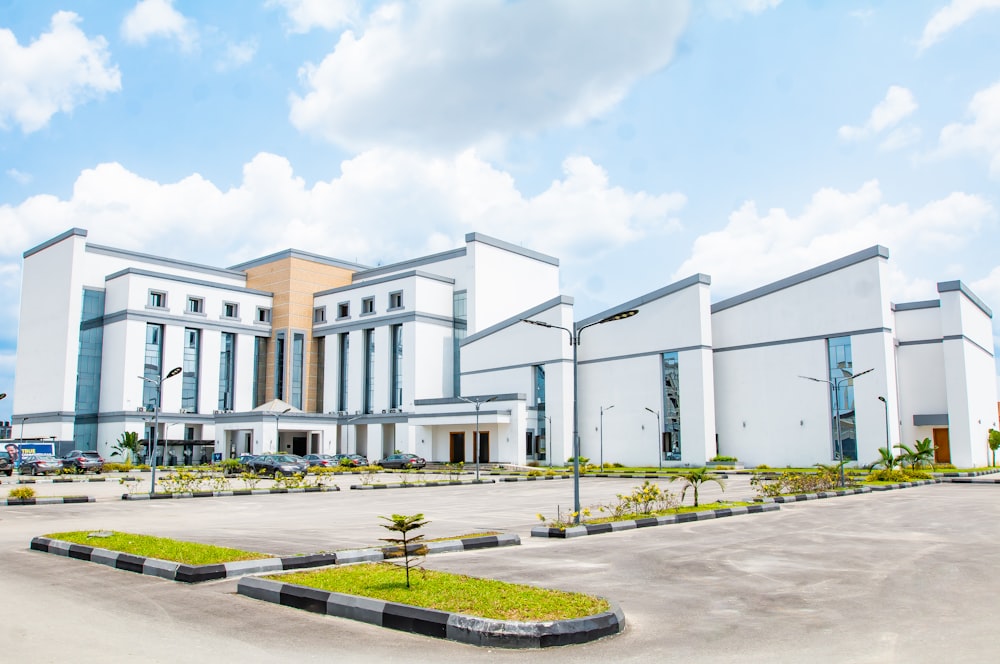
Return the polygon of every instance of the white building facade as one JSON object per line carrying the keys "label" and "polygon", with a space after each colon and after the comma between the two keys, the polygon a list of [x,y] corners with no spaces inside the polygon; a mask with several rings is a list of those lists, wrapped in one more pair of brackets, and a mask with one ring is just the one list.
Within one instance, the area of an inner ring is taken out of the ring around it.
{"label": "white building facade", "polygon": [[90,244],[85,230],[75,228],[24,253],[12,433],[27,440],[53,440],[61,449],[94,448],[106,456],[125,430],[150,439],[160,384],[157,439],[168,441],[168,461],[179,463],[250,453],[360,453],[374,460],[398,450],[418,454],[432,461],[562,465],[572,454],[575,406],[582,454],[595,462],[653,466],[702,465],[717,455],[735,456],[748,465],[806,466],[843,457],[864,464],[878,458],[877,448],[929,437],[936,443],[938,459],[966,467],[987,464],[987,431],[998,426],[991,309],[959,281],[939,283],[937,300],[893,304],[886,293],[887,249],[877,246],[713,304],[710,277],[701,273],[577,322],[572,298],[560,293],[558,259],[473,232],[458,249],[374,268],[291,249],[225,269]]}

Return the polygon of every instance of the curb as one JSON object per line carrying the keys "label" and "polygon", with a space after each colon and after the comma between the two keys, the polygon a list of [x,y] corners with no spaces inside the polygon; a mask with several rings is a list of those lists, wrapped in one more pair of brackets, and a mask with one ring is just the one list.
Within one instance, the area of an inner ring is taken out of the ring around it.
{"label": "curb", "polygon": [[360,485],[349,485],[351,490],[402,489],[400,488],[416,488],[446,486],[455,486],[485,484],[491,484],[495,481],[491,479],[481,480],[459,481],[431,481],[419,483],[395,483]]}
{"label": "curb", "polygon": [[649,527],[714,519],[747,514],[754,514],[780,510],[779,504],[757,504],[753,505],[683,513],[664,516],[643,518],[634,520],[610,522],[597,524],[588,524],[562,529],[539,526],[532,528],[531,537],[558,538],[565,539]]}
{"label": "curb", "polygon": [[867,487],[873,491],[885,491],[934,484],[942,483],[942,480],[936,478],[929,480],[918,480],[911,482],[906,482],[887,485],[879,485]]}
{"label": "curb", "polygon": [[121,499],[130,501],[141,500],[153,500],[220,497],[299,493],[334,492],[341,490],[337,485],[332,486],[270,489],[249,489],[225,491],[206,491],[179,493],[156,493],[151,495],[147,493],[123,494]]}
{"label": "curb", "polygon": [[937,480],[938,482],[947,483],[976,484],[988,485],[989,484],[996,484],[1000,483],[1000,478],[982,479],[973,479],[973,477],[964,476],[962,477],[945,477]]}
{"label": "curb", "polygon": [[998,473],[1000,469],[989,469],[991,470],[959,472],[948,472],[932,473],[935,477],[946,478],[956,478],[973,477]]}
{"label": "curb", "polygon": [[237,593],[248,597],[321,614],[350,619],[396,630],[480,646],[510,648],[540,648],[585,643],[624,631],[625,620],[622,610],[612,602],[612,610],[578,619],[541,622],[518,622],[481,618],[359,596],[330,592],[251,576],[238,581]]}
{"label": "curb", "polygon": [[335,554],[321,554],[240,561],[206,565],[191,565],[145,557],[42,537],[36,537],[31,540],[30,549],[109,566],[118,569],[186,583],[195,583],[256,573],[271,572],[322,566],[333,564]]}
{"label": "curb", "polygon": [[33,478],[27,479],[20,477],[16,479],[12,477],[9,481],[10,484],[42,484],[53,483],[51,484],[66,483],[115,482],[119,481],[119,477],[98,476],[87,478],[78,477],[80,478],[61,478],[63,477],[37,479]]}
{"label": "curb", "polygon": [[755,502],[760,502],[765,504],[772,503],[790,503],[830,498],[867,493],[872,492],[872,487],[862,487],[860,488],[839,490],[782,496],[759,498],[754,498]]}
{"label": "curb", "polygon": [[498,481],[505,482],[541,481],[551,480],[572,479],[572,475],[545,475],[543,476],[513,476],[503,477]]}
{"label": "curb", "polygon": [[66,496],[64,497],[44,497],[21,499],[4,499],[0,501],[0,505],[12,506],[31,505],[66,504],[72,504],[96,502],[95,497],[83,496]]}

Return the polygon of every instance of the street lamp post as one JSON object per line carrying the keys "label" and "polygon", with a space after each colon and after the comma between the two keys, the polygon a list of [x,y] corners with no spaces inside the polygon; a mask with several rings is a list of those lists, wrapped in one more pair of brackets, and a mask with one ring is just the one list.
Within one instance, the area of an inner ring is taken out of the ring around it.
{"label": "street lamp post", "polygon": [[646,406],[645,410],[656,415],[657,421],[657,427],[656,436],[657,444],[656,444],[659,469],[662,472],[662,467],[663,453],[661,448],[663,436],[660,421],[660,412],[658,409],[654,411]]}
{"label": "street lamp post", "polygon": [[545,441],[546,447],[545,453],[550,467],[552,466],[551,441],[553,439],[552,428],[552,420],[551,416],[546,416],[545,418],[548,424],[546,431]]}
{"label": "street lamp post", "polygon": [[497,396],[492,396],[486,399],[470,398],[459,396],[457,398],[465,402],[475,404],[476,420],[474,444],[473,450],[475,462],[475,481],[479,483],[480,479],[479,443],[479,416],[481,405],[492,401],[496,400]]}
{"label": "street lamp post", "polygon": [[890,433],[889,424],[889,416],[887,399],[882,396],[877,396],[878,400],[882,402],[884,406],[885,412],[886,440],[886,447],[887,453],[891,455]]}
{"label": "street lamp post", "polygon": [[290,407],[282,411],[273,411],[269,413],[274,416],[276,421],[275,451],[275,452],[280,454],[280,416],[287,413],[293,409]]}
{"label": "street lamp post", "polygon": [[[155,492],[156,460],[156,452],[158,432],[158,415],[160,407],[162,386],[163,381],[177,375],[182,371],[182,367],[176,367],[163,377],[155,377],[139,376],[139,378],[147,382],[153,383],[156,387],[156,401],[154,405],[154,424],[150,447],[151,455],[150,468],[151,466],[151,477],[150,496],[152,497]],[[166,460],[166,441],[164,444],[164,463]]]}
{"label": "street lamp post", "polygon": [[21,449],[24,443],[24,428],[25,422],[30,418],[26,417],[22,417],[21,428],[18,447],[18,457],[20,460],[23,456]]}
{"label": "street lamp post", "polygon": [[604,469],[603,464],[603,421],[604,413],[609,410],[616,406],[612,405],[611,406],[605,407],[601,406],[600,411],[600,463],[601,473]]}
{"label": "street lamp post", "polygon": [[842,488],[845,484],[844,473],[844,460],[842,438],[840,408],[839,391],[842,384],[868,373],[874,371],[874,368],[866,370],[856,374],[851,373],[845,369],[841,368],[840,371],[845,375],[840,378],[834,378],[833,381],[804,376],[799,377],[816,382],[828,383],[834,391],[836,414],[835,412],[837,439],[837,453],[839,464],[839,483]]}
{"label": "street lamp post", "polygon": [[579,524],[580,519],[579,468],[580,446],[578,408],[578,351],[583,329],[597,325],[612,322],[636,315],[639,310],[633,309],[613,314],[602,319],[583,326],[574,326],[574,330],[533,319],[521,319],[522,322],[548,328],[556,328],[564,331],[568,334],[573,353],[572,363],[573,373],[573,463],[574,474],[573,478],[575,523]]}

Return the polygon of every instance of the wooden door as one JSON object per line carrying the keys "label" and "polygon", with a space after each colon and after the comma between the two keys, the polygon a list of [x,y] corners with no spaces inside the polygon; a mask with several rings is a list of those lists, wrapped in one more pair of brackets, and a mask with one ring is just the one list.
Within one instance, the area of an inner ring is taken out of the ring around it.
{"label": "wooden door", "polygon": [[479,446],[479,463],[488,463],[490,458],[489,441],[489,432],[484,431],[480,431]]}
{"label": "wooden door", "polygon": [[932,432],[935,448],[934,457],[935,463],[950,463],[950,446],[949,429],[945,428],[934,428]]}
{"label": "wooden door", "polygon": [[452,432],[450,435],[450,463],[459,463],[465,461],[465,436],[464,432]]}

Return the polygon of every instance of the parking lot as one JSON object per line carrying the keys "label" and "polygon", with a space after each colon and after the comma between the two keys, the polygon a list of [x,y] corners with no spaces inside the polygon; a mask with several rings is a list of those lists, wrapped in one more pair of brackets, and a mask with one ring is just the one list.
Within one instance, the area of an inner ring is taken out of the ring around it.
{"label": "parking lot", "polygon": [[[870,662],[993,661],[998,640],[994,620],[1000,602],[995,574],[1000,560],[1000,485],[939,485],[785,505],[780,512],[645,529],[562,541],[529,538],[538,511],[549,515],[572,502],[570,480],[370,491],[348,491],[341,492],[132,502],[116,500],[122,489],[114,484],[34,485],[49,495],[98,495],[98,503],[0,508],[0,586],[7,640],[3,648],[5,661],[100,662],[465,661]],[[426,567],[603,595],[621,604],[628,624],[624,634],[588,645],[534,652],[484,650],[298,611],[237,596],[233,579],[193,587],[27,550],[30,537],[63,530],[112,529],[216,543],[285,555],[375,545],[383,535],[378,515],[423,512],[430,521],[427,537],[458,535],[487,529],[519,533],[522,546],[428,557]],[[581,485],[584,504],[606,502],[640,484],[642,480],[585,478]],[[729,482],[724,497],[737,500],[752,495],[746,478]],[[719,488],[709,484],[702,493],[703,503],[720,497]]]}

